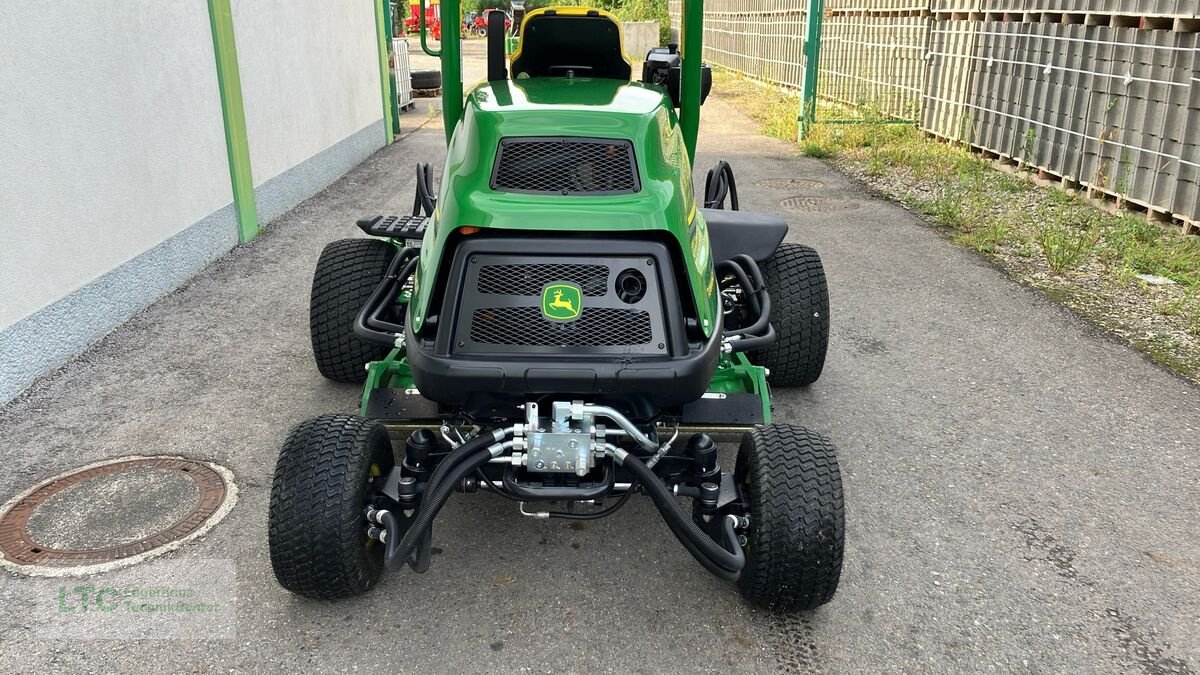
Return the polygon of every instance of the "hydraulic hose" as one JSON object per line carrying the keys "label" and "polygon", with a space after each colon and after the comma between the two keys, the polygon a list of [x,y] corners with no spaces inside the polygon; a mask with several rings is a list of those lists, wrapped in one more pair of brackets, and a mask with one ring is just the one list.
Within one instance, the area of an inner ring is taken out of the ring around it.
{"label": "hydraulic hose", "polygon": [[726,519],[723,529],[728,546],[723,546],[707,535],[682,509],[671,492],[657,475],[644,463],[632,455],[617,458],[633,476],[633,480],[640,483],[653,500],[667,525],[700,564],[718,577],[735,582],[745,565],[745,557],[733,527],[732,519]]}
{"label": "hydraulic hose", "polygon": [[430,566],[428,553],[432,522],[459,482],[492,459],[490,446],[507,437],[512,428],[496,429],[491,434],[481,434],[454,449],[438,463],[426,486],[419,510],[402,539],[395,534],[400,531],[398,518],[389,511],[380,512],[380,522],[389,534],[385,556],[385,564],[391,569],[408,561],[414,549],[421,544],[420,555],[413,566],[416,571],[423,572]]}
{"label": "hydraulic hose", "polygon": [[488,447],[494,443],[502,441],[511,433],[511,427],[497,430],[491,433],[480,434],[455,448],[440,461],[430,477],[425,489],[426,495],[437,486],[449,470],[479,449]]}
{"label": "hydraulic hose", "polygon": [[[478,447],[474,452],[464,457],[460,456],[452,466],[448,461],[454,453],[440,464],[438,470],[446,466],[450,467],[442,474],[440,482],[435,483],[432,476],[422,501],[420,509],[402,538],[395,538],[393,533],[399,532],[399,522],[395,515],[388,511],[382,512],[380,516],[382,523],[390,535],[386,544],[385,563],[388,568],[392,569],[408,561],[413,551],[428,533],[434,519],[460,481],[488,462],[492,456],[487,447]],[[418,571],[424,571],[422,561],[418,560],[414,568]]]}
{"label": "hydraulic hose", "polygon": [[757,349],[762,349],[768,347],[775,342],[777,337],[773,327],[768,323],[765,334],[758,336],[746,337],[730,341],[730,347],[733,352],[744,352]]}
{"label": "hydraulic hose", "polygon": [[721,160],[707,173],[705,189],[705,208],[724,209],[724,203],[727,196],[731,198],[731,210],[739,210],[739,206],[736,185],[731,167],[728,163]]}

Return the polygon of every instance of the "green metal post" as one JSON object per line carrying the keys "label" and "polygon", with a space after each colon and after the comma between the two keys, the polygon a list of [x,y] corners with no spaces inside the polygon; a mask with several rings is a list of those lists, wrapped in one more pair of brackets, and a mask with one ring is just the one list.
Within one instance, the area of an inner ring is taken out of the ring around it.
{"label": "green metal post", "polygon": [[441,5],[442,39],[440,50],[442,77],[442,104],[443,120],[447,142],[451,139],[455,128],[463,113],[463,89],[461,61],[461,42],[459,38],[459,27],[461,23],[460,0],[443,0]]}
{"label": "green metal post", "polygon": [[392,127],[393,135],[399,135],[400,131],[398,96],[398,88],[396,78],[396,73],[393,67],[394,61],[394,20],[393,3],[389,0],[378,0],[383,4],[385,35],[385,43],[388,62],[389,87],[389,97],[392,116]]}
{"label": "green metal post", "polygon": [[247,133],[230,0],[209,0],[208,4],[216,65],[218,85],[222,109],[234,206],[236,211],[239,225],[239,238],[242,243],[248,241],[258,234],[260,229],[258,220]]}
{"label": "green metal post", "polygon": [[389,73],[388,45],[390,44],[390,37],[385,34],[385,19],[383,5],[387,0],[377,0],[374,2],[377,33],[377,47],[379,62],[381,85],[382,103],[384,116],[386,143],[390,145],[394,140],[393,126],[394,122],[393,110],[396,103],[396,97],[392,89]]}
{"label": "green metal post", "polygon": [[808,0],[806,17],[807,21],[804,48],[805,68],[801,91],[802,106],[798,128],[798,138],[803,139],[816,121],[817,85],[820,57],[820,47],[824,6],[824,0]]}
{"label": "green metal post", "polygon": [[701,75],[701,67],[703,59],[703,29],[704,7],[703,0],[683,0],[681,15],[681,82],[679,119],[684,142],[689,154],[689,162],[694,163],[700,118],[700,103],[702,86]]}

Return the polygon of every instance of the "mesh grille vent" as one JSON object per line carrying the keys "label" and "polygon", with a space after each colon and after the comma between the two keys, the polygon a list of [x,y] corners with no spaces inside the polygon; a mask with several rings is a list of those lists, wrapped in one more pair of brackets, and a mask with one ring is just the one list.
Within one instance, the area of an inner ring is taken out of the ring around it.
{"label": "mesh grille vent", "polygon": [[472,317],[471,338],[475,343],[516,346],[603,347],[647,344],[653,339],[649,313],[639,310],[611,308],[584,308],[578,320],[567,323],[546,320],[538,307],[501,307],[475,310]]}
{"label": "mesh grille vent", "polygon": [[584,195],[625,194],[638,192],[640,188],[632,143],[626,140],[563,138],[507,138],[501,140],[491,183],[492,190],[536,194]]}
{"label": "mesh grille vent", "polygon": [[480,270],[477,287],[479,292],[485,294],[527,296],[538,296],[546,284],[553,282],[570,282],[580,286],[585,296],[602,296],[606,294],[608,277],[608,267],[604,265],[566,264],[508,264],[483,266]]}

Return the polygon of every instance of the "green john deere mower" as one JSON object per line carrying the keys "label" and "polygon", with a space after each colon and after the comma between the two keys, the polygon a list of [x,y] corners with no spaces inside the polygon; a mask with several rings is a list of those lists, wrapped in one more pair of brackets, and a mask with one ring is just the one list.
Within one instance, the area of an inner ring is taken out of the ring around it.
{"label": "green john deere mower", "polygon": [[[428,165],[419,165],[413,215],[364,217],[357,225],[372,237],[337,240],[322,251],[311,290],[311,336],[318,370],[333,381],[365,382],[360,415],[323,415],[294,427],[283,446],[274,477],[269,518],[270,555],[276,578],[288,590],[313,598],[343,598],[365,592],[391,567],[429,568],[433,520],[452,493],[490,492],[510,500],[517,517],[591,519],[610,516],[636,495],[649,496],[673,534],[705,569],[732,582],[755,605],[788,610],[814,608],[832,599],[840,577],[843,548],[842,490],[835,451],[827,439],[796,425],[772,423],[769,387],[805,386],[817,381],[824,363],[829,324],[828,294],[820,259],[811,248],[782,242],[789,226],[774,216],[739,210],[733,173],[723,161],[708,174],[702,204],[694,194],[692,168],[701,106],[712,78],[700,60],[702,0],[685,0],[682,45],[652,49],[636,82],[613,15],[576,7],[538,10],[524,18],[518,50],[507,60],[501,30],[489,31],[488,80],[462,96],[458,41],[441,44],[448,157],[437,191]],[[733,435],[741,440],[732,472],[721,465],[715,442]],[[457,14],[457,1],[443,0],[443,13]]]}

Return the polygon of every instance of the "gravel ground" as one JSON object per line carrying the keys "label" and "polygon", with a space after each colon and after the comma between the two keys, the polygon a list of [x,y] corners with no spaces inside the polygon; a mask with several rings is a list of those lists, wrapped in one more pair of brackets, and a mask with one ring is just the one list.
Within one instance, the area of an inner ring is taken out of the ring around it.
{"label": "gravel ground", "polygon": [[322,381],[310,361],[306,309],[311,270],[324,243],[354,234],[353,219],[369,212],[405,212],[411,203],[413,162],[442,163],[441,126],[421,109],[402,118],[407,135],[274,223],[262,237],[227,256],[0,412],[0,500],[71,467],[123,454],[170,454],[213,460],[234,470],[241,489],[236,509],[209,534],[170,556],[175,561],[233,560],[236,575],[234,638],[73,642],[46,639],[48,626],[30,620],[30,579],[0,575],[0,671],[391,671],[435,672],[534,671],[1087,672],[1191,672],[1200,666],[1200,484],[1200,392],[933,231],[906,210],[871,196],[823,163],[797,156],[792,145],[757,135],[753,123],[717,97],[705,107],[698,168],[731,160],[745,207],[781,213],[793,223],[790,240],[812,244],[824,256],[831,287],[833,332],[825,376],[811,389],[775,392],[776,418],[826,432],[839,446],[847,500],[847,551],[842,587],[832,604],[808,615],[782,616],[747,609],[731,588],[705,574],[670,536],[649,503],[634,502],[614,518],[581,526],[519,518],[508,503],[485,495],[451,500],[434,536],[440,553],[428,574],[393,573],[368,595],[341,603],[308,602],[286,594],[272,579],[265,544],[265,512],[276,451],[288,427],[313,414],[355,410],[358,389]]}

